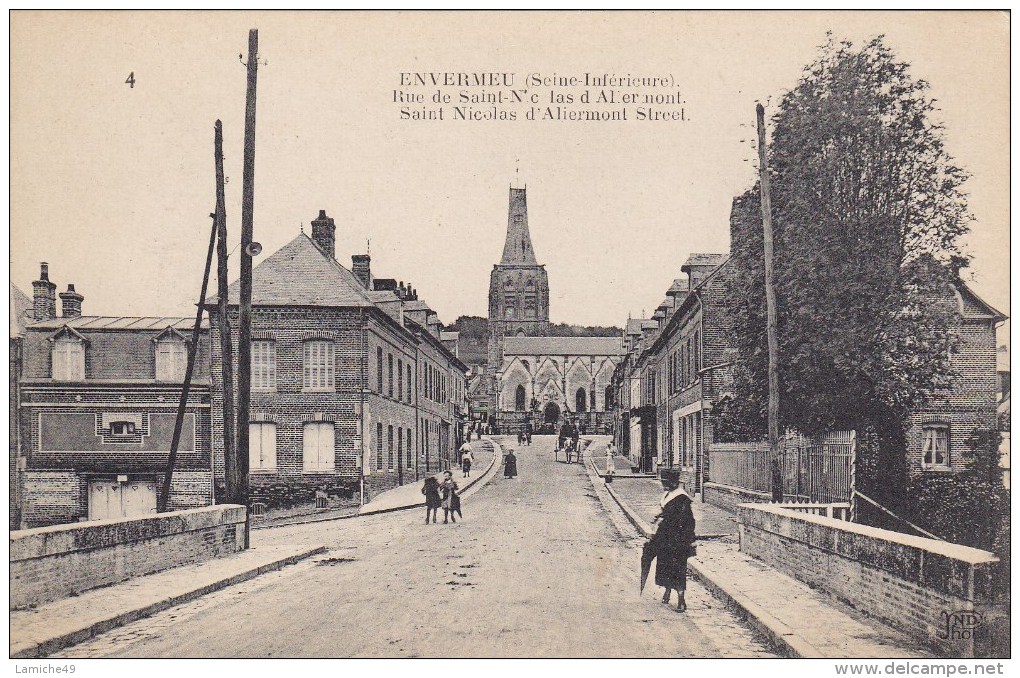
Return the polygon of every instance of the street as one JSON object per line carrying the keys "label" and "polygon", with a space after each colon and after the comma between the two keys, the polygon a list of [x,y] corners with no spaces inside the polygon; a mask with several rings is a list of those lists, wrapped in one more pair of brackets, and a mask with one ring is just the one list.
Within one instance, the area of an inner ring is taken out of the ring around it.
{"label": "street", "polygon": [[662,591],[651,586],[639,598],[637,568],[640,542],[623,519],[602,505],[583,466],[553,462],[554,437],[535,437],[533,446],[517,449],[519,478],[507,480],[500,473],[464,502],[464,519],[454,524],[424,524],[424,509],[254,531],[252,547],[270,543],[326,543],[328,553],[117,629],[53,656],[60,657],[765,657],[774,655],[742,622],[696,582],[689,582],[687,613],[679,614],[658,602]]}

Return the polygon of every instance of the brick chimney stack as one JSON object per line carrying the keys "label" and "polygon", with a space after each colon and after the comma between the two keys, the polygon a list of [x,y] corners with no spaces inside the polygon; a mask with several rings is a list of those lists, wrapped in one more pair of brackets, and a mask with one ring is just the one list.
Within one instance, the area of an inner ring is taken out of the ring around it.
{"label": "brick chimney stack", "polygon": [[45,261],[40,264],[41,271],[39,280],[33,282],[33,316],[35,320],[44,320],[56,318],[56,285],[48,280],[48,265]]}
{"label": "brick chimney stack", "polygon": [[335,226],[334,219],[327,216],[324,210],[320,210],[318,217],[311,222],[312,230],[312,240],[320,249],[331,258],[335,259]]}
{"label": "brick chimney stack", "polygon": [[68,288],[66,292],[59,294],[62,305],[62,317],[67,318],[80,317],[82,314],[82,304],[84,297],[80,294],[76,292],[73,284],[68,284]]}
{"label": "brick chimney stack", "polygon": [[352,271],[366,289],[371,289],[372,281],[370,266],[370,255],[365,254],[359,255],[352,255]]}

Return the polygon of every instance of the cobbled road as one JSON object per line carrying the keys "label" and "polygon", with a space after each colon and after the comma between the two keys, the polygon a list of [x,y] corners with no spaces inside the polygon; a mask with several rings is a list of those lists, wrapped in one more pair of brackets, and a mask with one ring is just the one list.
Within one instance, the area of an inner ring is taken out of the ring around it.
{"label": "cobbled road", "polygon": [[500,473],[464,503],[464,519],[456,524],[424,524],[424,509],[254,531],[252,543],[324,543],[331,549],[326,554],[218,592],[110,632],[53,656],[64,657],[767,657],[774,654],[739,619],[695,581],[688,584],[688,612],[680,614],[658,602],[662,591],[651,586],[638,596],[639,541],[615,506],[605,506],[583,466],[553,461],[553,437],[535,437],[533,446],[517,449],[519,477],[505,480]]}

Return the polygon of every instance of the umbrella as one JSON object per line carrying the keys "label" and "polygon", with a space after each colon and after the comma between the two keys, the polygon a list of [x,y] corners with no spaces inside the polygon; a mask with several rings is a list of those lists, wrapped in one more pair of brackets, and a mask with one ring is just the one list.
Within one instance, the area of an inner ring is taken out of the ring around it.
{"label": "umbrella", "polygon": [[652,562],[656,557],[657,553],[652,541],[650,540],[643,545],[641,560],[640,586],[639,593],[643,593],[650,571]]}

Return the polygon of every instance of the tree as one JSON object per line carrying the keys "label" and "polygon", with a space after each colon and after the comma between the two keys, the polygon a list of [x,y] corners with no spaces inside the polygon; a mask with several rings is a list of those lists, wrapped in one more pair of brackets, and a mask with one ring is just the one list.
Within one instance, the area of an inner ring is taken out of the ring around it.
{"label": "tree", "polygon": [[[967,174],[954,164],[944,147],[942,127],[932,120],[936,102],[928,96],[928,83],[911,78],[908,65],[897,60],[879,36],[860,48],[848,41],[835,42],[831,36],[815,62],[806,67],[798,85],[784,96],[772,121],[773,139],[770,148],[780,360],[781,423],[809,434],[855,428],[866,442],[857,487],[893,510],[902,510],[906,484],[905,427],[909,412],[952,385],[950,354],[956,342],[952,281],[967,260],[958,243],[971,220],[962,186]],[[729,295],[739,358],[735,373],[737,397],[722,418],[741,416],[753,424],[763,420],[765,387],[764,299],[759,201],[756,188],[733,201],[731,233],[736,282]]]}

